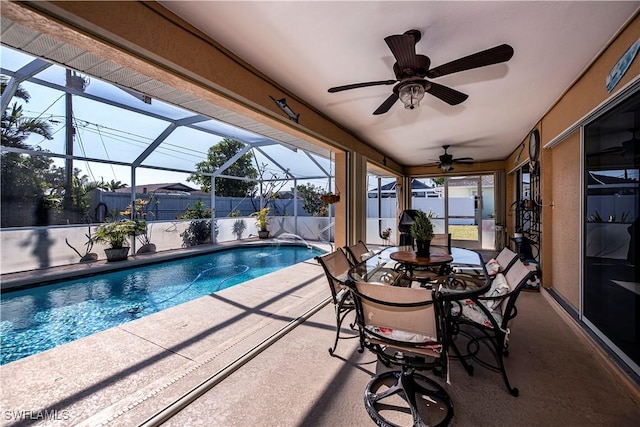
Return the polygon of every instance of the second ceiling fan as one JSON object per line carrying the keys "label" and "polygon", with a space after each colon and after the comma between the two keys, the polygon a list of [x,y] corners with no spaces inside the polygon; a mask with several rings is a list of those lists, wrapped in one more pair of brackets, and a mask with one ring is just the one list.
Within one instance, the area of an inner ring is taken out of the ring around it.
{"label": "second ceiling fan", "polygon": [[439,156],[439,161],[437,165],[440,169],[442,169],[445,173],[454,170],[453,164],[457,164],[474,165],[474,159],[470,157],[455,158],[446,151],[451,146],[447,145],[443,145],[444,153]]}
{"label": "second ceiling fan", "polygon": [[377,115],[385,113],[400,99],[408,110],[417,107],[424,94],[428,93],[452,105],[459,104],[467,99],[468,95],[448,87],[427,80],[458,72],[508,61],[512,57],[514,52],[511,46],[504,44],[466,56],[434,68],[430,68],[431,62],[428,56],[416,54],[415,45],[421,38],[421,32],[417,30],[409,30],[403,34],[389,36],[384,39],[396,60],[393,69],[396,79],[366,82],[333,87],[327,90],[331,93],[358,88],[373,86],[396,84],[391,95],[372,114]]}

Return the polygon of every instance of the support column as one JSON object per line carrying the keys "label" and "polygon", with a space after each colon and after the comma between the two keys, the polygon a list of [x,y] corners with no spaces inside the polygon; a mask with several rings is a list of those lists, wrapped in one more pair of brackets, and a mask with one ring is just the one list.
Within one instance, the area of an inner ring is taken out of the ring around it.
{"label": "support column", "polygon": [[352,193],[349,183],[349,176],[348,171],[350,168],[348,159],[350,154],[346,152],[336,152],[334,157],[335,183],[336,193],[340,192],[341,200],[333,205],[335,221],[334,234],[335,248],[346,246],[348,239],[348,233],[350,220],[348,212],[350,211],[349,206],[351,205],[350,196]]}
{"label": "support column", "polygon": [[347,238],[347,244],[354,244],[361,240],[366,243],[367,202],[367,188],[366,184],[367,166],[366,158],[359,154],[351,152],[350,167],[348,171],[349,181],[349,194],[350,208],[348,218],[349,224]]}

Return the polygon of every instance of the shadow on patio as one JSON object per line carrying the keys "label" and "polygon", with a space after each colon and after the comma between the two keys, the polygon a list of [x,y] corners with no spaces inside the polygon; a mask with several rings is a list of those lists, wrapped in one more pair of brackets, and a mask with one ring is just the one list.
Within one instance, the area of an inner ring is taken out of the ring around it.
{"label": "shadow on patio", "polygon": [[[455,426],[517,425],[594,426],[634,425],[640,416],[640,406],[611,370],[579,336],[580,332],[569,327],[541,293],[522,293],[519,302],[519,316],[513,323],[510,358],[506,361],[512,383],[520,388],[520,397],[509,396],[500,375],[477,366],[473,377],[469,377],[458,362],[451,362],[451,385],[448,390],[455,403]],[[166,422],[170,426],[198,425],[205,426],[283,425],[290,426],[359,426],[374,425],[366,412],[363,402],[364,389],[372,374],[381,367],[371,353],[358,354],[356,340],[340,340],[335,358],[326,352],[332,341],[333,307],[327,306],[306,322]]]}

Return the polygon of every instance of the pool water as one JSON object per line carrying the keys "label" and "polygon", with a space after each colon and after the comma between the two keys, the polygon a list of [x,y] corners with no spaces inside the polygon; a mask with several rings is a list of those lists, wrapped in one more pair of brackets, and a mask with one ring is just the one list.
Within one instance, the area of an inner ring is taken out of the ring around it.
{"label": "pool water", "polygon": [[197,256],[75,279],[39,287],[3,293],[0,303],[0,327],[1,339],[0,366],[19,359],[168,308],[218,291],[323,254],[321,250],[299,246],[283,246],[275,245],[237,248]]}

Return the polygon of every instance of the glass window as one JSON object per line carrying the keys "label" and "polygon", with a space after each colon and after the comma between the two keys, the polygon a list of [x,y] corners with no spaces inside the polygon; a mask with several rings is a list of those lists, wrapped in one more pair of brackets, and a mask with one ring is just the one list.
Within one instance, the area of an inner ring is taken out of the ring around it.
{"label": "glass window", "polygon": [[585,176],[584,230],[583,315],[588,322],[635,371],[639,374],[640,354],[640,317],[640,266],[637,248],[640,223],[640,200],[639,183],[640,157],[640,92],[584,128]]}

